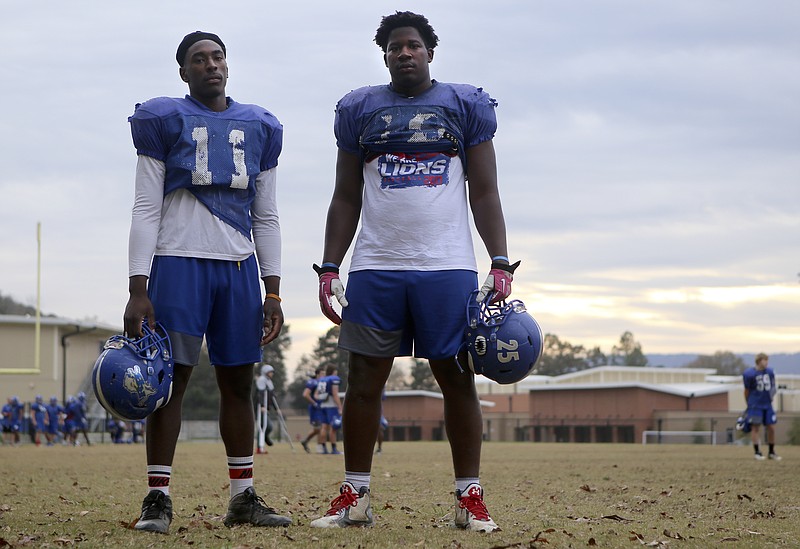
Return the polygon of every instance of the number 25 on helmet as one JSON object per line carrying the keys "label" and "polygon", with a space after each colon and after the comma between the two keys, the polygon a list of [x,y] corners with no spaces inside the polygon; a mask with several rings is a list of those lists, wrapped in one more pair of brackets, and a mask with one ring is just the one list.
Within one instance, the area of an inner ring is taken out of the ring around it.
{"label": "number 25 on helmet", "polygon": [[121,335],[115,335],[108,339],[92,370],[92,380],[94,391],[101,405],[111,414],[126,420],[139,420],[143,419],[159,408],[165,406],[171,397],[174,366],[170,341],[166,331],[160,323],[156,323],[156,330],[151,330],[145,321],[142,327],[144,336],[134,340]]}
{"label": "number 25 on helmet", "polygon": [[531,373],[542,353],[543,339],[541,328],[535,320],[528,312],[523,302],[519,300],[513,300],[507,303],[503,302],[493,305],[488,305],[489,297],[479,304],[476,300],[478,292],[474,291],[470,296],[467,303],[467,326],[465,330],[465,345],[468,356],[468,366],[475,374],[480,374],[501,384],[512,384],[520,381]]}

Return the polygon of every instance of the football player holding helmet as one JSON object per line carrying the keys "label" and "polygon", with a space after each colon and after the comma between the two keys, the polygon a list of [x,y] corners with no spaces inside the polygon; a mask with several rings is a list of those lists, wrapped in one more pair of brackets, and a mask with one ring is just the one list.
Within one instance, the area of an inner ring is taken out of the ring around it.
{"label": "football player holding helmet", "polygon": [[166,405],[171,396],[174,365],[169,337],[161,324],[157,323],[154,331],[149,327],[145,319],[142,328],[144,336],[136,340],[120,335],[115,335],[108,339],[92,370],[92,380],[94,391],[99,401],[106,410],[115,416],[129,421],[142,420],[157,409]]}
{"label": "football player holding helmet", "polygon": [[527,377],[534,368],[543,351],[543,337],[540,326],[528,312],[523,302],[519,300],[489,304],[490,299],[477,302],[478,290],[470,295],[467,304],[467,326],[465,330],[465,346],[470,370],[502,384],[516,383]]}

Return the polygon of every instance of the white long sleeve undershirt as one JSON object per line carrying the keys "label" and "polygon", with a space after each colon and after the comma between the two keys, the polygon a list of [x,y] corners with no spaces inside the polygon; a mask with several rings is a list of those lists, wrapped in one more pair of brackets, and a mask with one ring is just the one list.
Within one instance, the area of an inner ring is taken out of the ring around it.
{"label": "white long sleeve undershirt", "polygon": [[262,278],[268,276],[281,276],[281,235],[276,196],[276,167],[262,172],[256,177],[256,194],[251,209],[253,241],[215,216],[187,190],[181,189],[164,196],[165,163],[142,154],[138,158],[135,181],[135,195],[129,239],[129,276],[142,275],[148,276],[153,255],[162,255],[240,261],[256,253]]}

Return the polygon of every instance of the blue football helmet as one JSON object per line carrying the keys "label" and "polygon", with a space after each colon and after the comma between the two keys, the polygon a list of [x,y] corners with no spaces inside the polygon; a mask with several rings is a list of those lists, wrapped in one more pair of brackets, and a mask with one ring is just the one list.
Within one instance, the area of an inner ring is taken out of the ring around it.
{"label": "blue football helmet", "polygon": [[144,419],[157,409],[166,405],[171,397],[174,366],[170,341],[166,331],[158,322],[155,330],[151,330],[145,321],[142,327],[143,337],[133,340],[121,335],[115,335],[108,339],[92,370],[92,380],[94,391],[99,401],[108,412],[122,419],[131,421]]}
{"label": "blue football helmet", "polygon": [[341,415],[337,415],[332,419],[331,423],[331,427],[335,430],[339,430],[341,428],[342,424],[342,419]]}
{"label": "blue football helmet", "polygon": [[480,303],[476,302],[478,291],[473,291],[467,302],[467,323],[464,346],[467,354],[469,368],[476,374],[480,374],[501,384],[512,384],[520,381],[531,373],[542,353],[544,340],[540,326],[528,312],[523,302],[519,300],[489,305],[490,296]]}
{"label": "blue football helmet", "polygon": [[745,433],[749,433],[751,430],[751,424],[746,409],[737,419],[736,425],[736,429]]}

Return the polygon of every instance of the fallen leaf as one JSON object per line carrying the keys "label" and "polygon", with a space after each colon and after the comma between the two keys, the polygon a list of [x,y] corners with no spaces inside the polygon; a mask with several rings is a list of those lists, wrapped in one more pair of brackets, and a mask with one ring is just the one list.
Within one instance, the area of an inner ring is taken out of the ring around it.
{"label": "fallen leaf", "polygon": [[666,537],[674,539],[682,540],[686,539],[679,533],[673,533],[666,529],[661,533]]}
{"label": "fallen leaf", "polygon": [[609,515],[603,516],[600,518],[606,519],[613,520],[621,522],[632,522],[633,520],[622,517],[618,515],[614,514],[615,515]]}

